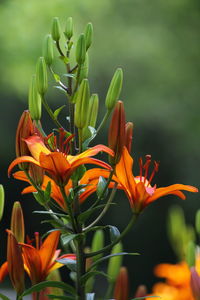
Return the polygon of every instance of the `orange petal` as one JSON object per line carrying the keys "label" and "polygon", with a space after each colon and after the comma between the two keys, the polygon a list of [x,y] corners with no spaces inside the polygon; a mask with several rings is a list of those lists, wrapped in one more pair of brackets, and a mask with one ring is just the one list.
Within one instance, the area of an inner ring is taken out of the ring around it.
{"label": "orange petal", "polygon": [[10,174],[13,168],[17,165],[24,162],[32,163],[38,166],[40,166],[39,162],[35,160],[35,159],[30,156],[23,156],[21,157],[16,158],[13,162],[12,160],[12,162],[9,166],[8,171],[8,176],[10,176]]}
{"label": "orange petal", "polygon": [[54,231],[52,232],[51,232],[42,244],[42,245],[40,248],[39,253],[42,263],[42,272],[44,272],[48,271],[49,267],[49,266],[52,262],[52,258],[54,257],[55,253],[59,240],[60,235],[60,231]]}
{"label": "orange petal", "polygon": [[16,179],[28,182],[30,183],[30,182],[26,175],[24,171],[18,171],[14,173],[13,172],[13,177]]}
{"label": "orange petal", "polygon": [[[74,254],[65,254],[61,256],[57,259],[62,259],[66,258],[64,259],[76,260],[76,255]],[[49,271],[50,272],[63,266],[63,264],[58,262],[55,262],[52,266]]]}
{"label": "orange petal", "polygon": [[107,169],[111,169],[111,166],[104,162],[100,160],[93,158],[87,157],[82,158],[77,160],[73,160],[75,161],[71,162],[71,166],[72,168],[76,168],[81,165],[84,164],[93,164],[98,165],[102,167]]}
{"label": "orange petal", "polygon": [[[154,194],[150,197],[149,196],[148,203],[149,203],[159,198],[169,194],[173,194],[181,190],[183,190],[191,192],[198,192],[198,189],[195,187],[188,185],[178,184],[174,184],[167,187],[159,188],[157,188]],[[176,194],[176,195],[180,197],[180,194]]]}
{"label": "orange petal", "polygon": [[42,139],[37,135],[33,135],[26,139],[25,140],[26,143],[29,149],[29,150],[34,158],[38,161],[39,161],[39,159],[41,152],[45,154],[49,154],[51,153],[50,151],[45,145]]}
{"label": "orange petal", "polygon": [[4,262],[0,268],[0,282],[2,282],[7,274],[8,274],[8,262]]}

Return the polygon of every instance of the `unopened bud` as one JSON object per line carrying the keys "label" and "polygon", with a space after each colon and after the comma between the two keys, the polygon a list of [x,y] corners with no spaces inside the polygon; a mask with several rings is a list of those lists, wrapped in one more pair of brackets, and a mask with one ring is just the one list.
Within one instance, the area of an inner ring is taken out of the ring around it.
{"label": "unopened bud", "polygon": [[52,27],[51,34],[54,41],[58,42],[60,38],[61,35],[61,31],[59,19],[58,17],[54,17],[52,23]]}
{"label": "unopened bud", "polygon": [[[120,268],[122,263],[122,257],[120,254],[119,256],[115,256],[110,258],[109,260],[108,267],[107,276],[108,274],[108,280],[112,283],[114,283],[119,273]],[[111,254],[115,254],[123,252],[122,251],[122,245],[123,244],[119,243],[114,246],[112,251]]]}
{"label": "unopened bud", "polygon": [[17,295],[20,295],[24,290],[24,265],[21,250],[15,237],[11,231],[7,230],[8,235],[7,252],[8,271],[13,286],[17,293]]}
{"label": "unopened bud", "polygon": [[115,284],[114,293],[114,299],[117,300],[126,300],[128,299],[129,291],[129,287],[128,272],[126,267],[121,267],[120,270],[119,275],[118,273],[117,279]]}
{"label": "unopened bud", "polygon": [[123,72],[121,68],[118,68],[115,72],[110,84],[106,97],[105,103],[107,110],[112,110],[114,107],[119,97],[121,91],[123,79]]}
{"label": "unopened bud", "polygon": [[87,79],[84,79],[81,84],[77,93],[76,99],[75,110],[75,123],[76,127],[80,129],[84,128],[87,122],[87,116],[89,101],[90,92],[89,88],[89,84]]}
{"label": "unopened bud", "polygon": [[198,273],[197,272],[193,266],[191,269],[191,279],[190,284],[193,295],[195,300],[200,300],[200,277]]}
{"label": "unopened bud", "polygon": [[23,212],[20,203],[17,201],[15,201],[13,206],[11,218],[11,230],[13,233],[18,243],[24,243],[24,231],[25,233],[24,226],[24,221]]}
{"label": "unopened bud", "polygon": [[44,40],[43,49],[43,55],[46,62],[46,64],[50,66],[52,64],[54,56],[53,51],[53,42],[52,37],[49,33],[48,36],[47,34]]}
{"label": "unopened bud", "polygon": [[96,122],[98,114],[99,99],[97,94],[92,94],[92,95],[89,100],[89,106],[87,116],[87,121],[86,126],[83,131],[83,140],[85,140],[91,136],[90,130],[89,130],[88,126],[95,128],[96,124]]}
{"label": "unopened bud", "polygon": [[79,65],[83,64],[85,60],[86,54],[86,46],[85,35],[82,33],[79,38],[77,42],[76,49],[76,60],[78,64]]}
{"label": "unopened bud", "polygon": [[191,267],[195,266],[196,254],[196,246],[193,241],[190,241],[187,246],[186,251],[186,261],[189,267]]}
{"label": "unopened bud", "polygon": [[42,107],[40,94],[38,93],[36,81],[36,76],[34,75],[33,74],[29,89],[29,96],[28,100],[30,115],[31,113],[31,118],[34,120],[39,120],[41,119],[41,115]]}
{"label": "unopened bud", "polygon": [[5,196],[3,185],[0,184],[0,221],[2,218],[4,210]]}
{"label": "unopened bud", "polygon": [[[104,246],[104,234],[103,230],[97,230],[94,235],[93,238],[92,243],[91,252],[95,252],[101,250]],[[93,261],[97,261],[98,259],[102,257],[102,254],[97,254],[99,255],[93,256]]]}
{"label": "unopened bud", "polygon": [[136,298],[139,297],[143,297],[147,296],[147,289],[145,285],[139,285],[137,289],[134,297]]}
{"label": "unopened bud", "polygon": [[131,153],[132,142],[133,134],[133,124],[132,122],[128,122],[127,124],[126,122],[125,129],[125,145],[129,153]]}
{"label": "unopened bud", "polygon": [[86,25],[85,32],[86,48],[86,52],[90,46],[92,42],[93,36],[93,27],[92,23],[89,23]]}
{"label": "unopened bud", "polygon": [[86,52],[85,60],[83,64],[81,65],[80,69],[80,73],[79,78],[80,82],[84,79],[88,77],[89,65],[89,58],[87,53]]}
{"label": "unopened bud", "polygon": [[73,35],[73,21],[72,17],[69,17],[66,22],[66,25],[64,33],[67,39],[70,40]]}
{"label": "unopened bud", "polygon": [[108,143],[108,147],[112,149],[115,153],[114,157],[110,156],[109,155],[109,160],[110,164],[117,164],[120,159],[125,143],[125,115],[124,106],[122,101],[118,101],[113,112],[113,113],[109,129]]}
{"label": "unopened bud", "polygon": [[195,225],[196,231],[199,235],[200,233],[200,208],[198,211],[197,209],[195,220]]}
{"label": "unopened bud", "polygon": [[43,182],[44,176],[44,170],[40,167],[33,164],[30,164],[29,169],[29,174],[34,182],[37,186],[41,186]]}
{"label": "unopened bud", "polygon": [[47,90],[48,86],[47,71],[46,63],[44,57],[40,57],[38,60],[36,67],[36,78],[37,86],[39,94],[41,94],[43,96]]}

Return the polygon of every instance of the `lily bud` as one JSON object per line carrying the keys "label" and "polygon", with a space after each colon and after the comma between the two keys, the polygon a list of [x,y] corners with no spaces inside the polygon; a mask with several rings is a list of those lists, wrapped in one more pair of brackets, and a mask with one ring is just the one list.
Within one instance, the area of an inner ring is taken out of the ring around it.
{"label": "lily bud", "polygon": [[79,65],[83,64],[85,60],[86,54],[86,46],[85,35],[82,33],[79,38],[77,42],[76,49],[76,60],[78,64]]}
{"label": "lily bud", "polygon": [[73,35],[73,21],[72,17],[69,17],[66,22],[66,25],[64,33],[67,39],[70,40]]}
{"label": "lily bud", "polygon": [[24,227],[24,221],[23,212],[20,203],[17,201],[15,201],[13,206],[11,218],[11,230],[15,237],[18,243],[24,243],[24,236],[25,232]]}
{"label": "lily bud", "polygon": [[51,35],[49,34],[47,35],[46,36],[44,40],[43,49],[43,55],[47,65],[49,66],[52,65],[53,60],[54,56],[53,51],[53,40]]}
{"label": "lily bud", "polygon": [[30,164],[29,169],[29,174],[36,185],[41,186],[43,182],[44,177],[44,173],[45,173],[43,169],[40,167],[33,164]]}
{"label": "lily bud", "polygon": [[86,48],[86,52],[90,46],[92,42],[93,36],[93,27],[92,23],[89,23],[86,25],[85,32]]}
{"label": "lily bud", "polygon": [[53,40],[57,42],[59,41],[61,35],[61,31],[59,19],[58,17],[54,17],[52,22],[52,26],[51,33]]}
{"label": "lily bud", "polygon": [[122,101],[118,101],[113,112],[113,113],[109,129],[108,143],[108,147],[112,149],[115,153],[114,157],[109,156],[109,160],[110,164],[114,165],[117,164],[120,159],[125,143],[125,115],[124,106]]}
{"label": "lily bud", "polygon": [[81,65],[80,70],[80,74],[79,76],[80,82],[84,79],[88,77],[89,65],[89,57],[87,53],[86,52],[85,60],[83,64]]}
{"label": "lily bud", "polygon": [[190,284],[194,298],[196,299],[194,300],[200,300],[200,277],[198,273],[197,272],[193,266],[191,269],[191,279]]}
{"label": "lily bud", "polygon": [[[101,250],[104,246],[104,234],[103,230],[97,230],[94,235],[93,237],[91,249],[91,252],[95,252]],[[93,261],[97,261],[98,259],[102,257],[102,254],[97,254],[99,255],[93,256]]]}
{"label": "lily bud", "polygon": [[[23,156],[30,155],[30,152],[26,143],[24,140],[25,139],[34,134],[34,128],[29,111],[27,110],[25,111],[24,111],[21,117],[17,128],[16,137],[16,156],[18,157]],[[23,163],[19,166],[23,169],[28,169],[28,163]]]}
{"label": "lily bud", "polygon": [[97,94],[92,94],[92,95],[89,100],[89,106],[87,114],[87,122],[86,126],[83,131],[83,140],[85,140],[91,136],[90,130],[89,130],[88,126],[95,128],[96,124],[96,122],[98,114],[99,99]]}
{"label": "lily bud", "polygon": [[0,184],[0,221],[2,218],[4,209],[5,195],[3,185]]}
{"label": "lily bud", "polygon": [[121,267],[115,284],[114,293],[114,299],[117,300],[127,300],[128,298],[129,291],[129,287],[128,272],[126,267]]}
{"label": "lily bud", "polygon": [[37,86],[39,94],[43,96],[47,90],[48,86],[47,71],[46,63],[44,57],[40,57],[38,60],[36,67],[36,78]]}
{"label": "lily bud", "polygon": [[[114,283],[119,273],[122,262],[122,256],[115,256],[110,258],[108,264],[108,269],[107,273],[109,282]],[[122,245],[123,244],[119,243],[114,246],[112,251],[111,254],[116,254],[122,252]]]}
{"label": "lily bud", "polygon": [[29,89],[29,96],[28,100],[30,115],[31,113],[31,118],[34,120],[39,120],[41,119],[41,115],[42,107],[40,94],[38,93],[36,81],[36,76],[34,75],[33,74]]}
{"label": "lily bud", "polygon": [[200,234],[200,209],[196,212],[195,223],[195,228],[197,233]]}
{"label": "lily bud", "polygon": [[121,91],[123,79],[123,72],[121,68],[118,68],[115,72],[110,84],[106,97],[105,103],[107,110],[112,110],[114,107],[119,97]]}
{"label": "lily bud", "polygon": [[137,289],[134,297],[136,298],[139,297],[143,297],[147,296],[147,289],[145,285],[139,285]]}
{"label": "lily bud", "polygon": [[87,122],[87,115],[89,103],[89,99],[90,93],[89,88],[89,84],[87,79],[84,79],[81,84],[77,93],[76,99],[75,110],[75,124],[77,128],[81,129],[85,127]]}
{"label": "lily bud", "polygon": [[7,252],[8,270],[9,274],[12,284],[18,295],[20,295],[24,290],[24,265],[21,250],[15,237],[11,231],[7,230],[8,235]]}
{"label": "lily bud", "polygon": [[132,122],[128,122],[127,124],[126,122],[125,129],[125,145],[129,153],[131,153],[132,142],[133,134],[133,124]]}
{"label": "lily bud", "polygon": [[193,241],[190,241],[187,246],[186,251],[186,261],[189,267],[191,267],[195,266],[196,254],[196,246]]}

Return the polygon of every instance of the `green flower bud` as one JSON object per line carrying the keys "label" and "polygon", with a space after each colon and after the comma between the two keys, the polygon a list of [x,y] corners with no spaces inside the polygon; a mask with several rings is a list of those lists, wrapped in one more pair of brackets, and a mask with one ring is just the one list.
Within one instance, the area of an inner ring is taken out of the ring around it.
{"label": "green flower bud", "polygon": [[38,60],[36,67],[36,79],[38,91],[40,95],[44,95],[47,90],[48,86],[47,72],[46,63],[44,57],[40,57]]}
{"label": "green flower bud", "polygon": [[40,120],[41,118],[41,109],[42,111],[41,98],[39,93],[38,93],[36,81],[36,76],[34,75],[33,74],[29,89],[29,94],[28,101],[30,114],[32,119],[35,120]]}
{"label": "green flower bud", "polygon": [[[103,230],[97,230],[94,235],[93,237],[91,249],[91,252],[95,252],[101,250],[104,246],[104,234]],[[98,259],[102,257],[103,254],[99,254],[95,256],[93,256],[93,260],[94,262],[98,260]]]}
{"label": "green flower bud", "polygon": [[187,246],[186,251],[186,261],[188,265],[190,268],[194,266],[195,266],[196,254],[196,246],[193,241],[190,241]]}
{"label": "green flower bud", "polygon": [[196,231],[199,235],[200,233],[200,208],[196,213],[195,221],[195,225]]}
{"label": "green flower bud", "polygon": [[89,58],[87,53],[86,52],[85,60],[83,64],[81,65],[80,69],[80,73],[79,78],[80,82],[85,78],[89,77],[88,76],[89,64]]}
{"label": "green flower bud", "polygon": [[66,22],[66,25],[64,33],[67,39],[70,40],[73,35],[73,21],[72,17],[69,17]]}
{"label": "green flower bud", "polygon": [[[122,263],[122,256],[115,256],[110,258],[108,264],[108,272],[107,270],[108,280],[112,283],[114,283],[119,273]],[[111,254],[115,254],[123,252],[122,251],[122,245],[120,242],[114,246],[112,250]]]}
{"label": "green flower bud", "polygon": [[59,19],[58,17],[54,17],[52,23],[52,28],[51,32],[53,40],[57,42],[59,41],[61,35],[61,31]]}
{"label": "green flower bud", "polygon": [[49,33],[48,36],[47,34],[44,40],[43,49],[43,55],[45,59],[46,63],[46,64],[50,66],[52,64],[54,55],[53,52],[53,42],[52,37]]}
{"label": "green flower bud", "polygon": [[119,97],[121,91],[123,79],[123,72],[121,68],[118,68],[115,72],[110,84],[106,97],[105,103],[107,110],[112,110],[114,107]]}
{"label": "green flower bud", "polygon": [[93,36],[93,27],[92,23],[89,23],[86,25],[85,32],[86,48],[86,52],[90,46],[92,42]]}
{"label": "green flower bud", "polygon": [[75,112],[75,123],[76,127],[80,129],[84,128],[87,122],[87,115],[89,103],[89,99],[90,93],[89,88],[89,84],[87,79],[84,79],[81,84],[77,93],[76,99]]}
{"label": "green flower bud", "polygon": [[11,222],[11,230],[13,233],[15,237],[18,242],[24,243],[25,228],[24,221],[23,212],[20,203],[17,201],[15,201],[12,209]]}
{"label": "green flower bud", "polygon": [[92,95],[89,100],[89,106],[88,110],[87,117],[86,127],[84,127],[83,134],[83,140],[85,140],[91,136],[91,133],[88,127],[89,126],[95,128],[96,124],[97,117],[98,113],[99,99],[97,94],[92,94]]}
{"label": "green flower bud", "polygon": [[5,197],[3,185],[0,184],[0,221],[2,218],[4,209]]}
{"label": "green flower bud", "polygon": [[85,35],[82,33],[79,38],[77,42],[76,51],[76,60],[79,65],[83,64],[85,60],[86,54],[86,46]]}

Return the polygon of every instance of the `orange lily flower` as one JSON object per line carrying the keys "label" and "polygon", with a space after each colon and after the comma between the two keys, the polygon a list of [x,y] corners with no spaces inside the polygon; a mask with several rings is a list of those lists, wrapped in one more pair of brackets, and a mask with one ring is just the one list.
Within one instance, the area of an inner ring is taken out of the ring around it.
{"label": "orange lily flower", "polygon": [[[185,195],[180,191],[183,190],[193,192],[198,192],[198,189],[192,186],[188,185],[178,184],[174,184],[166,187],[158,188],[155,186],[157,185],[151,186],[151,182],[155,174],[158,170],[158,163],[154,161],[154,168],[152,173],[148,179],[147,179],[149,167],[151,162],[151,156],[146,156],[147,161],[144,165],[140,158],[140,175],[135,177],[132,172],[133,160],[128,151],[126,147],[124,147],[122,155],[120,160],[118,164],[116,165],[115,174],[117,178],[117,182],[121,185],[121,187],[125,192],[129,200],[132,210],[137,213],[141,212],[144,208],[152,202],[163,196],[171,194],[175,195],[181,198],[181,199],[185,199]],[[144,169],[144,175],[142,174]]]}
{"label": "orange lily flower", "polygon": [[[39,235],[36,236],[36,248],[31,245],[27,244],[20,243],[22,250],[22,254],[24,262],[24,267],[28,274],[31,280],[32,284],[35,284],[45,280],[49,273],[54,270],[61,267],[63,264],[56,262],[60,253],[60,250],[56,250],[59,241],[60,231],[52,231],[40,246]],[[58,258],[66,258],[74,260],[77,258],[74,254],[66,254]]]}
{"label": "orange lily flower", "polygon": [[58,185],[66,185],[72,174],[80,165],[87,164],[95,164],[106,168],[110,168],[110,166],[104,162],[97,159],[90,157],[97,154],[101,151],[105,152],[113,156],[113,151],[107,147],[103,145],[98,145],[87,150],[82,153],[75,156],[68,155],[63,152],[59,152],[59,150],[52,152],[46,147],[42,139],[37,134],[25,139],[27,145],[32,156],[22,156],[15,159],[10,165],[8,171],[8,176],[12,169],[17,165],[23,162],[33,163],[35,165],[40,167],[45,170]]}

